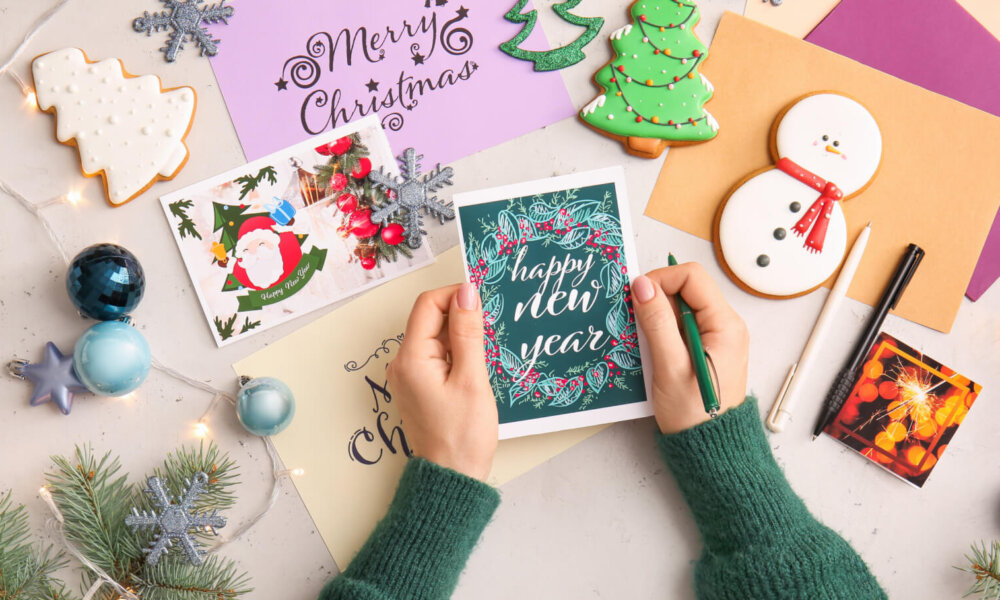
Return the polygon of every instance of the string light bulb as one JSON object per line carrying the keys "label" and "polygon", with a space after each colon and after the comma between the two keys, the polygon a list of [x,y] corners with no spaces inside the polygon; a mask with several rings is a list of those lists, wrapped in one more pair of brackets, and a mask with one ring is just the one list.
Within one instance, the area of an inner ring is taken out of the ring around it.
{"label": "string light bulb", "polygon": [[204,439],[208,435],[209,431],[207,424],[203,421],[199,421],[194,424],[194,435],[200,439]]}
{"label": "string light bulb", "polygon": [[298,476],[296,477],[302,476],[306,473],[304,469],[300,467],[301,468],[296,468],[291,471],[292,476]]}
{"label": "string light bulb", "polygon": [[32,91],[27,91],[26,96],[25,103],[32,109],[38,109],[36,94]]}
{"label": "string light bulb", "polygon": [[82,197],[78,190],[70,190],[66,195],[66,199],[69,204],[75,206],[81,201]]}

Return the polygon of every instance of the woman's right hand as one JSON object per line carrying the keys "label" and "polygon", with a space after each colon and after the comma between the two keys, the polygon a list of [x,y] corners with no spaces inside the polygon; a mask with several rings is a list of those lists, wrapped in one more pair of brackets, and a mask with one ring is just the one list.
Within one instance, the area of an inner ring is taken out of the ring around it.
{"label": "woman's right hand", "polygon": [[688,263],[659,269],[635,279],[631,285],[635,313],[648,341],[653,371],[652,398],[656,420],[661,432],[668,434],[691,428],[710,419],[704,408],[690,356],[679,327],[679,318],[673,295],[680,294],[694,312],[703,343],[718,372],[720,392],[720,413],[743,402],[746,390],[749,338],[745,323],[726,301],[720,290],[702,266],[696,263]]}

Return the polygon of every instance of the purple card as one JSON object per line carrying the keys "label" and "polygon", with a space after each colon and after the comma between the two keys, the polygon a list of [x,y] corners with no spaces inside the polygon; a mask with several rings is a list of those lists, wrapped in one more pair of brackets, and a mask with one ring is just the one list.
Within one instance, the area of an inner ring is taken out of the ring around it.
{"label": "purple card", "polygon": [[[391,0],[376,2],[332,2],[328,0],[240,0],[228,26],[212,26],[212,34],[222,39],[220,53],[210,60],[248,161],[371,114],[377,114],[394,150],[414,147],[425,156],[424,164],[447,163],[576,114],[559,72],[537,73],[530,63],[511,58],[499,51],[499,44],[516,34],[521,26],[504,21],[505,4],[451,0]],[[539,28],[531,38],[536,47],[545,43]]]}
{"label": "purple card", "polygon": [[[910,0],[843,0],[805,39],[810,42],[912,83],[1000,117],[1000,72],[996,67],[1000,62],[1000,42],[954,0],[921,0],[918,7]],[[1000,275],[1000,213],[998,213],[966,292],[970,299],[977,300]],[[975,135],[975,132],[956,132],[956,140],[962,135]]]}

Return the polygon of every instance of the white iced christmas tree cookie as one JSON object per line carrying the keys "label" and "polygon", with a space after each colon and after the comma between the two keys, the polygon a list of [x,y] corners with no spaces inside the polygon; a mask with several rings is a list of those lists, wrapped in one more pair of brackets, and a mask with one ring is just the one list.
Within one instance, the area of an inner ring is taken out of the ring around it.
{"label": "white iced christmas tree cookie", "polygon": [[108,201],[117,206],[134,198],[158,180],[174,178],[186,161],[189,153],[183,141],[192,121],[196,103],[196,94],[190,86],[162,90],[159,78],[151,75],[134,76],[126,72],[122,63],[116,58],[91,63],[80,49],[66,48],[38,56],[33,60],[32,69],[37,103],[43,111],[56,113],[56,136],[59,142],[77,146],[83,173],[88,176],[103,175]]}
{"label": "white iced christmas tree cookie", "polygon": [[881,162],[882,142],[880,130],[873,116],[857,101],[836,93],[823,92],[812,94],[798,100],[780,114],[772,130],[771,149],[776,165],[750,175],[735,187],[720,207],[716,220],[716,252],[727,271],[744,289],[766,297],[781,298],[798,296],[817,288],[834,273],[842,261],[847,249],[847,225],[841,201],[861,192],[874,178]]}

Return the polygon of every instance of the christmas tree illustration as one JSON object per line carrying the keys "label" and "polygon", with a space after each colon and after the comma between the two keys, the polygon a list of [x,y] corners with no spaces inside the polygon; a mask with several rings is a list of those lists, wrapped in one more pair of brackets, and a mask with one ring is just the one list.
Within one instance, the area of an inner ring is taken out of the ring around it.
{"label": "christmas tree illustration", "polygon": [[545,51],[537,51],[525,50],[519,47],[530,35],[537,21],[537,11],[533,9],[522,14],[528,0],[520,0],[505,14],[505,19],[514,23],[524,23],[523,28],[514,38],[500,45],[501,50],[513,57],[534,62],[535,71],[548,71],[560,69],[582,61],[585,57],[581,49],[596,37],[604,22],[603,17],[582,17],[569,13],[570,9],[575,8],[582,0],[567,0],[556,4],[552,7],[559,17],[569,23],[587,29],[575,40],[566,46]]}
{"label": "christmas tree illustration", "polygon": [[713,86],[697,69],[706,56],[706,48],[692,31],[700,18],[699,7],[689,2],[674,0],[637,0],[630,8],[632,22],[611,34],[610,40],[615,56],[593,77],[603,92],[581,111],[580,118],[589,126],[624,143],[630,153],[649,158],[658,157],[667,146],[704,142],[717,136],[718,122],[702,107],[713,95]]}

